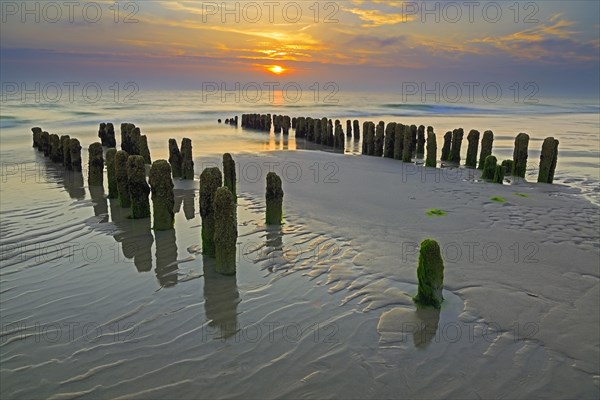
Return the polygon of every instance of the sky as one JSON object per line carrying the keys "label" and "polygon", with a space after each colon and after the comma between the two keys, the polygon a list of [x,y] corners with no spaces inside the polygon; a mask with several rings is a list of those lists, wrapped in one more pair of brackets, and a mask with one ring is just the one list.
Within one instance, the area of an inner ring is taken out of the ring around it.
{"label": "sky", "polygon": [[479,88],[494,81],[507,88],[514,84],[523,89],[533,82],[541,95],[553,96],[598,98],[600,67],[600,1],[482,1],[394,1],[390,0],[306,1],[26,1],[2,1],[0,32],[0,71],[2,82],[46,82],[135,82],[143,89],[198,89],[208,82],[245,85],[250,82],[298,82],[303,85],[335,83],[341,91],[399,91],[414,83],[426,88],[453,83],[461,84],[477,82]]}

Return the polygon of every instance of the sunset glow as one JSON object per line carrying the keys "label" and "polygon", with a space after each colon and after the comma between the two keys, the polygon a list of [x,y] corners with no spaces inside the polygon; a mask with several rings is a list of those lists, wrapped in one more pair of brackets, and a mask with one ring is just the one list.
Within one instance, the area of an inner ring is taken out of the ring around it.
{"label": "sunset glow", "polygon": [[285,72],[287,70],[282,67],[278,65],[274,65],[267,68],[267,70],[277,75],[279,75]]}

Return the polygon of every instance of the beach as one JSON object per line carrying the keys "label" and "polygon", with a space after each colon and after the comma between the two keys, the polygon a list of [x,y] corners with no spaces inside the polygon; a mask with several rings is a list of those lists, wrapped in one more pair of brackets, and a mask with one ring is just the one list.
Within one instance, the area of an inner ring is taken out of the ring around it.
{"label": "beach", "polygon": [[[2,398],[311,398],[387,398],[474,398],[509,397],[597,398],[600,385],[598,299],[600,290],[598,208],[580,189],[562,184],[544,184],[515,180],[502,186],[479,180],[480,171],[462,168],[428,168],[391,159],[353,155],[354,151],[302,150],[303,139],[286,138],[296,150],[232,151],[238,173],[238,209],[237,275],[232,279],[215,274],[213,261],[201,255],[197,177],[204,167],[221,166],[221,155],[194,145],[195,181],[175,181],[176,213],[175,231],[153,232],[150,220],[130,220],[114,200],[107,200],[102,188],[87,187],[86,175],[66,172],[30,147],[29,134],[26,147],[15,143],[13,152],[3,151],[3,162],[30,166],[28,172],[5,170],[2,192]],[[445,266],[444,303],[440,311],[417,309],[412,300],[417,288],[416,271],[419,243],[427,237],[439,241]],[[273,170],[283,178],[285,224],[280,228],[264,226],[265,174]],[[154,159],[166,158],[166,142],[160,147],[144,125]],[[284,143],[282,135],[247,132],[268,142]],[[91,125],[81,137],[84,149],[95,140]],[[443,215],[427,214],[437,208]]]}

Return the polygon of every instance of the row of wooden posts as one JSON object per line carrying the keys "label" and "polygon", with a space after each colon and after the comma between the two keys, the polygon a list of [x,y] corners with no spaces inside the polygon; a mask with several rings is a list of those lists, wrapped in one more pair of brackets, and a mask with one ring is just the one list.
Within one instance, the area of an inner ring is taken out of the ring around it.
{"label": "row of wooden posts", "polygon": [[[153,230],[169,230],[174,228],[174,178],[194,179],[191,139],[183,138],[180,152],[174,139],[169,139],[169,160],[157,160],[152,163],[147,181],[145,166],[148,162],[147,140],[133,124],[121,124],[121,151],[112,146],[105,151],[101,142],[92,143],[88,148],[89,154],[88,185],[93,186],[102,186],[104,182],[104,166],[106,162],[109,199],[118,199],[120,207],[131,208],[131,219],[149,218],[151,214],[149,198],[150,192],[152,198]],[[207,168],[200,174],[200,214],[202,221],[202,251],[204,255],[216,258],[216,271],[222,274],[231,275],[236,273],[237,211],[237,184],[234,159],[227,152],[223,157],[223,175],[218,167]],[[56,162],[62,163],[67,169],[81,171],[81,146],[78,140],[67,136],[51,135],[36,126],[33,131],[33,146]],[[283,191],[281,179],[273,171],[267,174],[266,205],[266,224],[279,226],[282,222]],[[101,124],[99,136],[105,143],[115,144],[112,124]]]}
{"label": "row of wooden posts", "polygon": [[[423,158],[426,151],[425,166],[435,168],[437,164],[437,142],[433,127],[400,124],[379,122],[376,128],[373,122],[367,121],[362,125],[365,135],[362,148],[362,154],[396,159],[405,162],[411,162],[414,157]],[[506,173],[523,178],[525,177],[528,156],[529,134],[521,133],[516,136],[514,144],[513,159],[504,160],[499,166],[496,157],[492,155],[494,136],[493,132],[489,130],[485,131],[480,143],[480,132],[472,129],[467,136],[468,145],[465,166],[482,170],[482,179],[490,180],[496,183],[502,184]],[[539,170],[538,182],[552,183],[556,166],[558,153],[558,140],[551,137],[545,139],[542,148]],[[439,161],[457,164],[461,163],[461,150],[464,134],[462,127],[445,133]]]}
{"label": "row of wooden posts", "polygon": [[[362,128],[363,134],[362,155],[390,158],[412,163],[413,158],[425,158],[425,167],[437,168],[437,156],[438,146],[433,127],[421,125],[405,125],[393,122],[386,124],[382,120],[376,125],[371,121],[365,121]],[[482,136],[478,130],[471,130],[467,136],[468,143],[465,167],[482,169],[482,178],[502,185],[505,174],[525,178],[528,155],[529,135],[521,132],[515,139],[513,158],[500,162],[492,153],[494,135],[491,130],[486,130]],[[343,150],[344,146],[344,132],[340,121],[324,118],[296,117],[273,115],[274,133],[288,134],[290,125],[295,131],[295,136],[309,141]],[[548,137],[543,142],[539,166],[538,183],[552,183],[557,162],[559,141],[552,137]],[[464,136],[464,130],[460,128],[445,133],[439,161],[457,164],[461,163],[461,148]],[[269,131],[271,127],[271,114],[243,114],[241,127]],[[346,120],[346,137],[354,137],[355,142],[360,140],[359,120]]]}

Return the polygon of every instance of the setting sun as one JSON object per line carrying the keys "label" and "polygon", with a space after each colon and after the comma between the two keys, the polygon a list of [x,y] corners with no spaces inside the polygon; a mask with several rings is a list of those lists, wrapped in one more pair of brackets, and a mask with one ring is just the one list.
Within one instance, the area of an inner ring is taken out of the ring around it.
{"label": "setting sun", "polygon": [[275,66],[268,67],[267,70],[275,74],[279,75],[286,71],[287,70],[278,65],[273,65]]}

